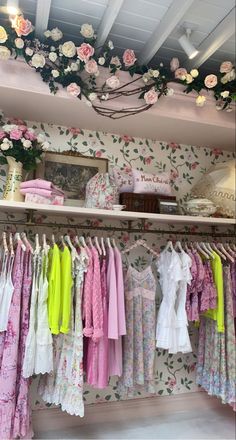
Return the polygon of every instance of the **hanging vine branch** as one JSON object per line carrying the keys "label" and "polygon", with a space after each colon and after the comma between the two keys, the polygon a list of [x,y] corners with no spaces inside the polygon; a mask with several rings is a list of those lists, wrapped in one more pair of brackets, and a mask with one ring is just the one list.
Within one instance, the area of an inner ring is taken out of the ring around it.
{"label": "hanging vine branch", "polygon": [[[216,110],[232,111],[231,102],[236,100],[236,93],[235,68],[230,61],[222,62],[218,75],[212,74],[203,77],[197,69],[193,69],[189,72],[180,66],[177,58],[173,58],[168,68],[161,63],[153,69],[146,65],[139,65],[133,49],[125,49],[121,60],[118,56],[111,55],[114,48],[112,41],[108,41],[101,52],[96,53],[95,45],[96,37],[93,27],[88,24],[82,24],[80,32],[83,38],[83,43],[77,47],[72,40],[63,42],[63,33],[57,28],[45,31],[45,42],[34,37],[34,29],[30,21],[26,19],[21,15],[9,18],[9,27],[0,26],[0,59],[7,60],[12,56],[16,58],[19,56],[23,57],[26,63],[40,74],[43,81],[48,83],[51,93],[56,94],[60,86],[65,88],[72,97],[83,100],[100,115],[114,119],[118,119],[137,114],[148,110],[154,105],[158,105],[159,100],[162,96],[174,94],[174,90],[169,87],[169,83],[174,82],[186,85],[184,92],[188,93],[193,91],[197,92],[196,105],[200,107],[204,106],[207,99],[206,95],[211,89],[216,100]],[[125,97],[127,104],[118,109],[114,109],[111,102]],[[98,78],[102,67],[107,67],[107,78],[101,86]],[[132,78],[121,86],[120,79],[121,71],[127,71]],[[128,97],[137,98],[137,105],[131,106],[128,102]]]}

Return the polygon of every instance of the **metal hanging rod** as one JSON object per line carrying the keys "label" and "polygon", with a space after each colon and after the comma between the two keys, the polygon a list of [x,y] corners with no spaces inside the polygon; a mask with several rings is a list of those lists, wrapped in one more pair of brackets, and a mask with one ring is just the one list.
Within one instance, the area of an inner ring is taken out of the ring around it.
{"label": "metal hanging rod", "polygon": [[80,225],[72,225],[69,223],[58,223],[48,222],[40,223],[28,221],[24,221],[0,220],[0,225],[4,225],[6,227],[10,225],[32,227],[41,227],[45,228],[48,227],[72,229],[89,230],[97,230],[115,232],[139,233],[150,234],[176,235],[191,236],[197,236],[225,238],[230,238],[235,237],[235,225],[233,232],[216,232],[216,226],[211,226],[211,232],[198,232],[171,230],[165,230],[145,229],[145,222],[142,222],[142,226],[139,228],[132,228],[131,225],[132,221],[128,221],[128,228],[122,227],[102,226]]}

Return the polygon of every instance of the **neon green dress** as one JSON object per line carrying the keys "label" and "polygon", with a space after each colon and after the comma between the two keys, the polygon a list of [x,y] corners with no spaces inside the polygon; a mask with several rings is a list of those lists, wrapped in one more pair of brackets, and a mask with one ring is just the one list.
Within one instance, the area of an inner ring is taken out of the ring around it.
{"label": "neon green dress", "polygon": [[213,275],[213,277],[217,292],[217,306],[215,309],[209,310],[203,314],[203,315],[216,321],[217,321],[217,328],[218,332],[223,333],[225,329],[224,326],[224,297],[223,274],[223,268],[220,256],[215,252],[213,250],[213,254],[215,258],[211,260],[211,264]]}
{"label": "neon green dress", "polygon": [[48,282],[48,316],[49,326],[52,334],[59,334],[59,324],[61,309],[61,278],[60,255],[60,251],[58,246],[55,244],[49,251],[49,259]]}
{"label": "neon green dress", "polygon": [[72,289],[73,284],[72,271],[72,260],[71,253],[68,247],[64,245],[64,249],[60,251],[61,263],[61,305],[60,328],[60,332],[65,334],[69,332],[70,328],[71,307]]}

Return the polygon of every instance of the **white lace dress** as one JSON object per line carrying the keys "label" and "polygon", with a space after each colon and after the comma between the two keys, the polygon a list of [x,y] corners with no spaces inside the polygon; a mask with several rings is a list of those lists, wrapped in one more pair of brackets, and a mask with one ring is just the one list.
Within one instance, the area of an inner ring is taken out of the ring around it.
{"label": "white lace dress", "polygon": [[157,318],[156,335],[156,347],[170,350],[177,346],[177,334],[176,329],[177,323],[177,319],[175,307],[176,298],[180,280],[182,280],[183,276],[180,257],[175,250],[170,251],[167,249],[162,252],[158,261],[157,262],[157,269],[160,275],[160,283],[163,297]]}
{"label": "white lace dress", "polygon": [[72,254],[73,268],[73,285],[72,292],[73,300],[71,301],[72,307],[70,332],[67,334],[60,334],[53,337],[54,341],[54,370],[53,374],[42,377],[40,381],[38,390],[40,395],[47,403],[60,404],[62,410],[67,412],[72,415],[76,415],[82,417],[84,416],[83,387],[83,338],[82,327],[81,304],[81,299],[83,287],[84,274],[88,265],[88,257],[85,250],[81,248],[81,254]]}

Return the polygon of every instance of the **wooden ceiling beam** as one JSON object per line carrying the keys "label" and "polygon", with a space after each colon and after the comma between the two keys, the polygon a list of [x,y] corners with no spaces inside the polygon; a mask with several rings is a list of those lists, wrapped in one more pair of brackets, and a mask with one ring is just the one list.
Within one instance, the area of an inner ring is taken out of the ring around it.
{"label": "wooden ceiling beam", "polygon": [[199,52],[197,56],[193,59],[189,60],[185,63],[185,67],[189,70],[194,67],[198,68],[206,61],[229,39],[234,35],[235,31],[235,6],[226,16],[214,29],[203,41],[198,48],[197,48]]}
{"label": "wooden ceiling beam", "polygon": [[43,37],[44,32],[48,29],[48,24],[50,11],[51,5],[51,0],[37,0],[36,14],[35,25],[35,33],[37,37]]}
{"label": "wooden ceiling beam", "polygon": [[111,29],[120,10],[123,4],[124,0],[113,0],[108,2],[108,4],[98,28],[97,31],[96,47],[100,47],[103,46],[106,41]]}
{"label": "wooden ceiling beam", "polygon": [[139,64],[147,64],[154,56],[167,38],[175,28],[181,20],[194,1],[195,0],[174,0],[170,6],[162,19],[155,30],[153,32],[151,36],[144,46],[139,56]]}

